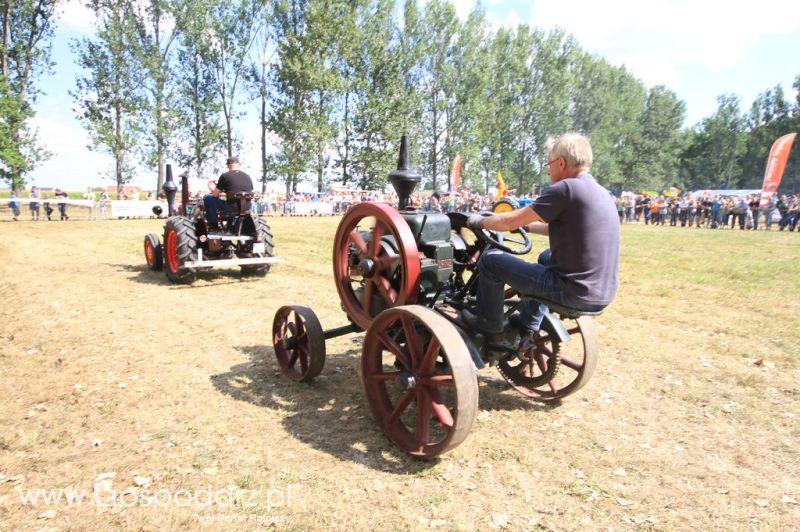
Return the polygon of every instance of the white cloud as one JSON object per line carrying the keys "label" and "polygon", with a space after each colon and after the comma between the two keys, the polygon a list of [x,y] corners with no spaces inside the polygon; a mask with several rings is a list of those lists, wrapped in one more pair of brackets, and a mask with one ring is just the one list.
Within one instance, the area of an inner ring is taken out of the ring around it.
{"label": "white cloud", "polygon": [[78,33],[85,34],[94,33],[96,25],[96,17],[93,11],[84,5],[84,3],[78,0],[68,0],[64,6],[60,16],[61,25],[64,29]]}
{"label": "white cloud", "polygon": [[650,85],[660,83],[674,85],[680,80],[676,70],[679,65],[696,65],[717,70],[736,64],[761,36],[788,32],[800,28],[800,3],[796,0],[763,0],[757,4],[716,0],[609,0],[602,2],[587,2],[579,0],[536,0],[531,10],[530,24],[543,28],[562,27],[575,36],[584,48],[601,55],[616,64],[624,64],[638,77]]}

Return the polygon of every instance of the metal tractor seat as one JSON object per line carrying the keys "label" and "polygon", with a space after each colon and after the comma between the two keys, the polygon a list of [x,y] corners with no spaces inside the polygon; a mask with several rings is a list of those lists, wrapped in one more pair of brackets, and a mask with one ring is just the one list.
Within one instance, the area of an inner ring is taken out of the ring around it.
{"label": "metal tractor seat", "polygon": [[566,306],[560,303],[548,300],[539,296],[520,295],[521,299],[525,301],[532,300],[545,305],[553,312],[559,314],[562,318],[575,319],[582,316],[598,316],[602,314],[603,310],[593,311],[589,311],[581,310]]}
{"label": "metal tractor seat", "polygon": [[239,204],[239,213],[237,214],[243,215],[249,212],[251,207],[251,202],[254,197],[254,192],[240,192],[233,195],[233,199],[238,200]]}

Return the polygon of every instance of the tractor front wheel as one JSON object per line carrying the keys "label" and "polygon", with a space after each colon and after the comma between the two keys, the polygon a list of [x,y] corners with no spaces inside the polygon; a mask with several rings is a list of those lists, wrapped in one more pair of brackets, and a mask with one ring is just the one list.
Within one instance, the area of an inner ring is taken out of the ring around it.
{"label": "tractor front wheel", "polygon": [[157,235],[150,233],[144,238],[144,248],[147,264],[150,270],[157,271],[162,270],[163,264],[163,250]]}

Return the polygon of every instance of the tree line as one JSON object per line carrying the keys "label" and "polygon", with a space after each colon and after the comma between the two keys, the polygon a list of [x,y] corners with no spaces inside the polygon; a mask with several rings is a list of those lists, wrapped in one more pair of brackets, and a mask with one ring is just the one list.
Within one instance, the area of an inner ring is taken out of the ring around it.
{"label": "tree line", "polygon": [[[800,130],[800,97],[788,102],[781,85],[765,90],[745,112],[736,94],[720,95],[716,112],[691,128],[683,128],[687,108],[672,90],[661,85],[648,88],[628,71],[582,49],[577,39],[561,30],[546,31],[526,25],[492,31],[480,3],[462,22],[450,1],[375,0],[87,0],[97,19],[97,34],[73,42],[72,47],[80,72],[73,94],[76,114],[90,135],[91,149],[108,154],[118,187],[129,181],[137,168],[158,169],[158,188],[162,185],[168,160],[200,177],[213,177],[214,162],[241,149],[244,131],[257,127],[261,134],[261,163],[258,176],[263,186],[278,179],[289,193],[304,179],[313,178],[320,190],[330,181],[361,189],[382,189],[388,171],[394,167],[401,133],[409,134],[415,166],[429,189],[452,185],[450,163],[458,153],[464,162],[462,184],[474,190],[493,190],[497,171],[521,195],[547,182],[547,136],[574,129],[591,137],[595,153],[594,173],[603,184],[615,190],[683,188],[759,188],[772,140],[787,132]],[[0,0],[3,34],[0,65],[0,176],[13,187],[23,186],[33,167],[49,155],[30,125],[41,79],[54,66],[49,57],[54,24],[62,0]],[[800,151],[795,147],[781,188],[800,191]],[[258,113],[244,112],[253,103]],[[800,74],[792,87],[800,90]]]}

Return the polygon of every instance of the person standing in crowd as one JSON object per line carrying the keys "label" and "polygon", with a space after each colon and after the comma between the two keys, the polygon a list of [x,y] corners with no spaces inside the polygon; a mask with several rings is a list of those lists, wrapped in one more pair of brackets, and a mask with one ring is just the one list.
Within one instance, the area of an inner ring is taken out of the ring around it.
{"label": "person standing in crowd", "polygon": [[765,207],[765,226],[767,231],[771,231],[771,226],[773,222],[773,218],[775,211],[775,196],[771,195],[768,200]]}
{"label": "person standing in crowd", "polygon": [[617,211],[620,223],[623,223],[624,219],[624,211],[625,209],[622,197],[616,195],[615,200],[615,207]]}
{"label": "person standing in crowd", "polygon": [[787,211],[787,215],[788,219],[787,224],[789,227],[791,232],[794,232],[800,215],[800,200],[797,195],[790,200]]}
{"label": "person standing in crowd", "polygon": [[779,199],[776,203],[776,208],[780,215],[779,230],[783,231],[786,226],[788,221],[788,210],[789,204],[788,204],[786,195],[781,195]]}
{"label": "person standing in crowd", "polygon": [[40,197],[40,193],[38,187],[32,185],[30,193],[30,202],[29,207],[31,214],[31,219],[38,221],[40,213],[40,203],[37,201]]}
{"label": "person standing in crowd", "polygon": [[753,194],[750,199],[749,203],[749,207],[752,214],[753,222],[753,230],[758,230],[759,220],[759,208],[760,198],[758,194]]}
{"label": "person standing in crowd", "polygon": [[[59,201],[57,204],[60,215],[60,220],[63,221],[70,219],[66,212],[67,204],[63,201]],[[60,189],[61,188],[56,188],[55,193],[55,198],[60,200],[64,200],[68,198],[68,194]]]}
{"label": "person standing in crowd", "polygon": [[15,190],[12,190],[9,197],[9,207],[11,208],[13,215],[13,221],[18,221],[18,217],[20,216],[20,207]]}

